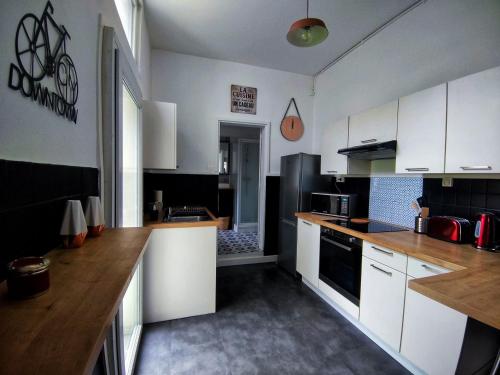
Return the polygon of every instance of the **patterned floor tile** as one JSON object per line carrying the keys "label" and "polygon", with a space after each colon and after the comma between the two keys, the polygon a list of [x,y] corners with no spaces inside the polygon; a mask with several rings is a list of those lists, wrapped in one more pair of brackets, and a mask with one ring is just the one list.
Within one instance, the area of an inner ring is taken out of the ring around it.
{"label": "patterned floor tile", "polygon": [[258,244],[258,234],[255,232],[236,232],[232,230],[219,230],[217,240],[218,251],[218,255],[242,254],[249,253],[260,252]]}

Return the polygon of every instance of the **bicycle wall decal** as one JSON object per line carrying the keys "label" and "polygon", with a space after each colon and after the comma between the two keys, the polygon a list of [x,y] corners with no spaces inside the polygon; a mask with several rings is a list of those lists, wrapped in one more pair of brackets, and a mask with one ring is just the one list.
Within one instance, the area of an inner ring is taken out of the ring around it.
{"label": "bicycle wall decal", "polygon": [[[16,30],[15,41],[15,50],[17,65],[11,62],[8,86],[14,90],[19,90],[23,96],[28,97],[58,114],[76,123],[78,111],[75,107],[78,99],[79,90],[77,73],[73,60],[67,52],[67,41],[71,39],[70,35],[63,24],[58,25],[53,16],[54,12],[53,5],[48,0],[40,18],[31,13],[25,14],[20,20]],[[53,78],[53,86],[56,91],[52,91],[47,87],[42,85],[42,81],[49,83],[46,79]]]}

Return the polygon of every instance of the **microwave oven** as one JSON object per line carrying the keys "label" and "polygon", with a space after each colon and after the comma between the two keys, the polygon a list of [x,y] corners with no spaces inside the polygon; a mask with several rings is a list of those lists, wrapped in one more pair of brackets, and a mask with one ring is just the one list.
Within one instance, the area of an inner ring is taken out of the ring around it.
{"label": "microwave oven", "polygon": [[350,218],[356,216],[356,208],[357,194],[345,194],[323,193],[311,193],[311,211],[315,213],[339,217],[346,218]]}

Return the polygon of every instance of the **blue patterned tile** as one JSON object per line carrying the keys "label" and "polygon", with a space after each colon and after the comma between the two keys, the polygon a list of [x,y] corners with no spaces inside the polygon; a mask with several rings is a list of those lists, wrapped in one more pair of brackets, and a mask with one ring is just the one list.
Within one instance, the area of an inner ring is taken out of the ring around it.
{"label": "blue patterned tile", "polygon": [[370,183],[369,219],[378,220],[411,228],[414,226],[414,221],[415,213],[410,206],[412,201],[422,195],[423,187],[423,179],[419,177],[372,177]]}
{"label": "blue patterned tile", "polygon": [[218,255],[240,254],[245,253],[261,252],[258,245],[258,236],[256,232],[237,232],[230,230],[218,230],[218,235],[217,239],[218,245]]}

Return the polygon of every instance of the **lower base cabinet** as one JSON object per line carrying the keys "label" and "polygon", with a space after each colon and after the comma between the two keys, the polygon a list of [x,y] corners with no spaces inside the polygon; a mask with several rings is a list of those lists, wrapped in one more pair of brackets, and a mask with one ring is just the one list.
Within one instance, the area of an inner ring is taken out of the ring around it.
{"label": "lower base cabinet", "polygon": [[407,287],[401,349],[401,354],[416,366],[429,375],[451,375],[455,373],[460,356],[467,322],[467,316],[459,312],[441,304]]}
{"label": "lower base cabinet", "polygon": [[302,277],[316,287],[318,287],[319,274],[320,226],[301,219],[299,219],[297,226],[297,256],[296,271],[301,274]]}
{"label": "lower base cabinet", "polygon": [[401,335],[405,297],[406,274],[364,256],[362,258],[362,271],[360,305],[360,322],[383,341],[396,351],[400,350]]}
{"label": "lower base cabinet", "polygon": [[[319,243],[321,234],[319,225],[298,219],[297,270],[304,278],[330,300],[357,319],[369,330],[389,347],[398,352],[416,367],[428,375],[451,375],[457,372],[464,373],[462,369],[472,367],[471,362],[462,367],[463,358],[462,347],[467,347],[464,343],[468,321],[468,316],[459,312],[408,288],[408,281],[417,278],[428,277],[450,272],[448,269],[378,246],[365,241],[363,247],[360,303],[359,307],[346,303],[346,299],[318,278]],[[483,368],[490,358],[487,354],[474,362],[475,368]],[[493,351],[495,351],[496,336],[492,334]],[[476,336],[484,337],[483,331],[478,328]],[[475,346],[479,341],[468,334]],[[477,354],[473,352],[474,358],[477,359]],[[488,350],[481,346],[483,352]]]}
{"label": "lower base cabinet", "polygon": [[150,323],[204,314],[215,313],[216,305],[216,269],[217,251],[216,247],[217,235],[215,226],[199,227],[159,229],[154,229],[151,235],[148,247],[144,255],[144,305],[143,309],[144,323]]}

